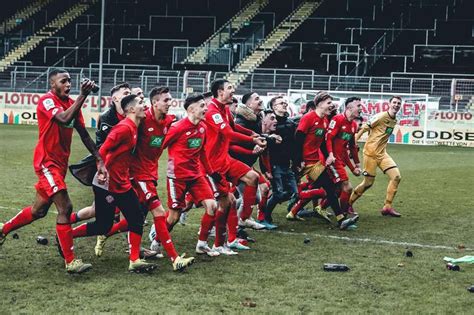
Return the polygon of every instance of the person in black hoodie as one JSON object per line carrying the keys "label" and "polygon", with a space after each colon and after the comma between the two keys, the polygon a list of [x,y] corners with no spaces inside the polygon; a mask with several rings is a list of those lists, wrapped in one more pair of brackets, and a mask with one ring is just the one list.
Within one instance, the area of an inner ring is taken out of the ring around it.
{"label": "person in black hoodie", "polygon": [[265,214],[265,221],[272,223],[272,212],[277,204],[285,201],[291,198],[296,199],[298,194],[296,177],[292,169],[293,165],[293,153],[296,151],[294,137],[296,129],[296,124],[289,118],[288,109],[288,104],[282,96],[276,96],[271,99],[268,106],[274,111],[277,121],[276,132],[282,139],[281,143],[269,143],[268,145],[270,160],[272,171],[271,170],[272,195],[268,201]]}

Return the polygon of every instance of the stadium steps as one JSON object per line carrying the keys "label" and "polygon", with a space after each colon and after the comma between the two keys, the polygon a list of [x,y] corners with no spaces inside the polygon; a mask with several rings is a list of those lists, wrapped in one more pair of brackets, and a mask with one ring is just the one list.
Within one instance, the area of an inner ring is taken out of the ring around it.
{"label": "stadium steps", "polygon": [[268,56],[275,50],[310,16],[323,1],[312,1],[308,0],[303,2],[273,30],[250,55],[240,61],[233,70],[226,75],[226,79],[233,83],[236,87],[246,79],[248,75],[252,73],[259,65],[263,63]]}
{"label": "stadium steps", "polygon": [[[269,0],[256,0],[251,2],[241,10],[202,44],[193,51],[183,62],[185,64],[201,64],[205,63],[210,52],[213,52],[220,48],[222,43],[226,42],[230,37],[229,33],[236,34],[242,27],[254,17],[268,4]],[[232,29],[229,31],[229,27]]]}
{"label": "stadium steps", "polygon": [[6,34],[14,29],[18,26],[17,21],[19,19],[22,21],[24,21],[31,17],[51,2],[54,0],[39,0],[32,3],[26,7],[16,13],[8,19],[0,24],[0,34]]}
{"label": "stadium steps", "polygon": [[59,15],[53,20],[33,35],[26,41],[8,53],[4,58],[0,60],[0,72],[5,71],[9,66],[18,61],[30,52],[46,39],[52,36],[63,28],[90,8],[92,4],[96,2],[96,1],[89,3],[78,3],[63,13]]}

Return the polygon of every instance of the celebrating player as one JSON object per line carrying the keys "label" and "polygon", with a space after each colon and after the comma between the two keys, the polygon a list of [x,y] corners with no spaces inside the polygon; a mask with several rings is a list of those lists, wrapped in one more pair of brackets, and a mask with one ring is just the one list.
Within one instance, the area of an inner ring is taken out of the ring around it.
{"label": "celebrating player", "polygon": [[397,191],[401,178],[400,172],[396,164],[386,151],[388,140],[396,125],[397,121],[396,116],[401,107],[402,99],[398,96],[392,96],[389,101],[389,109],[385,112],[377,114],[370,119],[361,129],[357,134],[356,139],[358,140],[365,132],[369,132],[368,138],[364,146],[363,152],[364,156],[364,172],[363,170],[364,179],[353,191],[348,204],[352,205],[368,189],[372,186],[375,180],[377,166],[381,171],[389,177],[389,181],[384,205],[381,211],[382,215],[387,216],[400,217],[401,215],[392,206],[393,200]]}
{"label": "celebrating player", "polygon": [[95,85],[93,81],[86,80],[81,84],[79,97],[74,102],[69,96],[71,85],[71,78],[67,70],[55,69],[49,73],[50,91],[40,98],[37,107],[37,111],[39,134],[39,140],[34,152],[34,167],[39,180],[35,187],[37,191],[33,205],[25,208],[9,221],[4,224],[0,224],[0,245],[4,242],[7,234],[46,215],[53,202],[58,210],[56,225],[56,230],[68,273],[82,273],[93,267],[74,257],[72,231],[69,218],[72,211],[72,206],[64,179],[66,175],[72,137],[73,127],[77,130],[84,144],[98,162],[98,173],[102,178],[107,176],[103,161],[97,151],[96,146],[86,130],[81,110],[82,105]]}

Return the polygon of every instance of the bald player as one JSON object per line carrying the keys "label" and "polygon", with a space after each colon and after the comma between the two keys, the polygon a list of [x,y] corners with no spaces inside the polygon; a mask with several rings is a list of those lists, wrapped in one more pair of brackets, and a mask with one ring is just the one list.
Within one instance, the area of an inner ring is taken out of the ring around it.
{"label": "bald player", "polygon": [[389,107],[388,111],[377,114],[370,119],[361,129],[356,136],[357,141],[365,132],[369,132],[368,138],[364,146],[363,153],[364,157],[363,162],[364,172],[363,170],[364,180],[353,191],[350,198],[349,203],[352,206],[355,201],[362,196],[363,193],[372,186],[375,180],[376,172],[377,168],[381,169],[389,178],[389,181],[384,205],[380,213],[385,216],[400,217],[400,213],[396,212],[392,205],[401,177],[398,167],[386,151],[387,144],[390,136],[395,128],[397,121],[396,116],[401,107],[402,101],[401,97],[397,96],[392,96],[389,101]]}

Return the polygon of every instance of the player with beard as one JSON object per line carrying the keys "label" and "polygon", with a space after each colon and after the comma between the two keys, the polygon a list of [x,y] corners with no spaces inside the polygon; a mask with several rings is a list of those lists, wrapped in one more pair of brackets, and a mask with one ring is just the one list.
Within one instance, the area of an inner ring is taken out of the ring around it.
{"label": "player with beard", "polygon": [[377,168],[381,169],[389,178],[389,181],[384,205],[380,213],[385,216],[399,217],[402,215],[393,208],[392,203],[398,189],[401,178],[400,172],[396,164],[386,151],[387,144],[390,136],[395,128],[397,121],[396,116],[401,107],[402,101],[401,97],[397,96],[392,96],[389,101],[389,107],[388,111],[377,114],[370,119],[361,129],[356,136],[356,141],[366,132],[370,132],[363,150],[364,157],[363,161],[364,165],[364,180],[354,189],[350,198],[349,203],[351,205],[368,189],[372,186],[375,180],[376,172]]}
{"label": "player with beard", "polygon": [[102,178],[107,176],[104,164],[93,141],[85,128],[84,120],[81,112],[81,108],[88,95],[95,85],[93,81],[86,80],[81,84],[79,97],[74,101],[69,96],[71,85],[71,78],[67,70],[55,69],[49,73],[49,79],[51,90],[39,99],[37,109],[39,139],[33,156],[34,168],[39,180],[35,187],[37,192],[33,205],[23,209],[13,218],[4,224],[0,223],[0,246],[5,241],[5,237],[11,232],[38,219],[43,218],[47,213],[50,207],[54,203],[58,212],[56,223],[56,229],[59,245],[62,250],[67,273],[81,273],[89,270],[92,266],[74,258],[71,222],[69,218],[72,210],[72,205],[65,182],[72,138],[73,128],[77,130],[85,146],[92,154],[98,165],[98,173]]}

